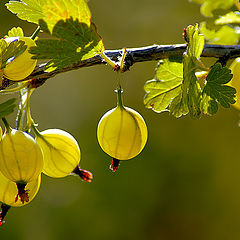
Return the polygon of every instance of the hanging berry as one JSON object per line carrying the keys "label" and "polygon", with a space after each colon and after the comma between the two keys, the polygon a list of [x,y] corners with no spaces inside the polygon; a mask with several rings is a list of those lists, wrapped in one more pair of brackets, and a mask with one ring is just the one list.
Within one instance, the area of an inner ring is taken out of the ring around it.
{"label": "hanging berry", "polygon": [[16,185],[15,183],[11,181],[0,173],[0,202],[13,207],[18,207],[23,206],[31,202],[34,198],[38,192],[40,187],[41,181],[41,175],[40,175],[34,180],[30,182],[26,185],[28,192],[29,199],[23,203],[19,201],[15,201],[18,194],[18,190]]}
{"label": "hanging berry", "polygon": [[113,158],[113,161],[110,167],[113,171],[116,171],[120,160],[127,160],[132,158],[136,156],[141,152],[145,145],[147,140],[147,127],[144,120],[140,114],[134,110],[130,108],[124,106],[122,100],[122,92],[120,88],[117,92],[117,97],[118,101],[117,107],[109,111],[103,115],[99,122],[97,129],[97,136],[99,144],[103,150],[105,152]]}
{"label": "hanging berry", "polygon": [[26,186],[28,193],[29,199],[23,203],[19,201],[17,201],[16,197],[18,194],[18,190],[16,184],[5,177],[0,173],[0,202],[2,202],[1,207],[2,211],[0,213],[0,227],[7,213],[11,207],[20,207],[25,205],[31,202],[35,197],[39,190],[41,182],[41,175],[39,175],[39,177],[33,181],[28,183]]}
{"label": "hanging berry", "polygon": [[57,178],[64,177],[70,174],[76,174],[80,176],[84,180],[90,182],[92,178],[92,174],[86,170],[80,169],[79,164],[81,156],[79,145],[72,135],[62,130],[58,129],[49,129],[38,133],[35,128],[36,140],[42,150],[43,154],[43,163],[44,161],[43,169],[43,173],[51,177]]}
{"label": "hanging berry", "polygon": [[10,180],[17,184],[18,192],[17,198],[20,197],[21,202],[24,203],[29,201],[28,190],[24,189],[28,183],[37,179],[40,174],[42,170],[43,164],[43,158],[42,153],[40,148],[34,139],[28,134],[22,131],[14,129],[8,128],[4,135],[3,134],[2,140],[0,143],[0,170],[3,175]]}

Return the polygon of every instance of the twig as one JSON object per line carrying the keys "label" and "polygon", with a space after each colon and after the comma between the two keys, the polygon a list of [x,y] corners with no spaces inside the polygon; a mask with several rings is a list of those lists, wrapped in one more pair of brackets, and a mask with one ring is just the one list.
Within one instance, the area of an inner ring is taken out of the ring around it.
{"label": "twig", "polygon": [[[171,56],[181,56],[186,49],[187,44],[176,44],[174,45],[154,45],[145,47],[135,48],[127,48],[127,54],[125,60],[125,70],[129,69],[132,65],[138,62],[150,61],[154,61],[170,57]],[[99,54],[94,57],[77,63],[62,69],[56,70],[52,72],[44,72],[44,68],[45,64],[38,65],[30,76],[24,80],[35,79],[43,83],[48,79],[53,77],[58,74],[61,73],[85,67],[93,66],[101,64],[106,64]],[[240,45],[219,45],[205,44],[202,55],[202,57],[206,57],[223,58],[223,57],[232,58],[240,57]],[[104,51],[104,54],[111,59],[116,62],[118,62],[120,57],[121,57],[122,49],[117,50],[108,50]],[[7,86],[12,85],[11,81]]]}

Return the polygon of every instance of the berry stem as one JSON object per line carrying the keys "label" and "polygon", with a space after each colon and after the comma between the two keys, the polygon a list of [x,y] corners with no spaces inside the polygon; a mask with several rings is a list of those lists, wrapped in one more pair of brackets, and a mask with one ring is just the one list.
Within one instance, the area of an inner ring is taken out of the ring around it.
{"label": "berry stem", "polygon": [[[26,109],[27,92],[28,92],[27,88],[29,85],[25,86],[27,87],[21,89],[19,92],[19,96],[20,100],[19,102],[17,115],[16,120],[16,127],[18,130],[22,130],[23,128],[25,118],[26,114],[25,108]],[[17,83],[20,85],[24,85],[24,83]],[[28,84],[30,83],[25,83]]]}
{"label": "berry stem", "polygon": [[114,171],[115,173],[118,168],[120,164],[120,160],[119,160],[115,158],[113,158],[111,164],[109,168],[110,168],[111,171],[112,169],[113,173]]}
{"label": "berry stem", "polygon": [[29,85],[29,83],[28,82],[24,82],[26,83],[19,84],[17,87],[8,89],[1,90],[0,93],[12,93],[17,92]]}
{"label": "berry stem", "polygon": [[31,116],[30,105],[30,97],[34,90],[34,88],[28,88],[27,94],[26,105],[26,114],[27,118],[26,131],[30,131],[28,130],[30,129],[33,124],[34,126],[34,122]]}
{"label": "berry stem", "polygon": [[117,93],[117,105],[121,107],[124,107],[122,98],[122,94],[123,90],[122,92],[121,81],[121,72],[123,72],[124,63],[127,52],[125,47],[122,51],[122,54],[120,62],[119,70],[117,72],[117,91],[116,89]]}
{"label": "berry stem", "polygon": [[121,87],[120,85],[119,89],[115,90],[117,91],[117,105],[122,108],[124,107],[122,97],[122,92],[123,92]]}
{"label": "berry stem", "polygon": [[1,205],[0,220],[0,226],[5,222],[3,221],[8,212],[11,207],[10,206],[3,203]]}
{"label": "berry stem", "polygon": [[123,73],[123,70],[125,59],[127,52],[126,48],[123,48],[122,52],[122,56],[120,62],[120,69]]}
{"label": "berry stem", "polygon": [[79,165],[77,165],[77,167],[73,170],[72,174],[78,175],[81,179],[87,182],[91,182],[93,177],[92,173],[86,170],[81,169]]}
{"label": "berry stem", "polygon": [[114,69],[116,69],[116,65],[115,62],[114,62],[102,52],[99,52],[99,53],[104,60]]}
{"label": "berry stem", "polygon": [[30,38],[33,40],[35,40],[35,39],[40,31],[41,30],[39,25],[37,28]]}
{"label": "berry stem", "polygon": [[36,136],[41,138],[44,139],[43,137],[37,128],[33,123],[31,126],[31,128]]}

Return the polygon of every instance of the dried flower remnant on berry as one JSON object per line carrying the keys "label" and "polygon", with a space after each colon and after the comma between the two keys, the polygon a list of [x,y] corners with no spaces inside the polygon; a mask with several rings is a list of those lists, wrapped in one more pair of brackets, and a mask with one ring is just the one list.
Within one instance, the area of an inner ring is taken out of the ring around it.
{"label": "dried flower remnant on berry", "polygon": [[26,185],[26,184],[21,183],[17,183],[18,193],[15,199],[15,203],[17,202],[20,197],[20,201],[22,202],[23,205],[25,202],[29,202],[29,189],[25,189]]}
{"label": "dried flower remnant on berry", "polygon": [[79,164],[73,171],[71,174],[78,175],[82,180],[87,182],[91,182],[93,178],[93,176],[91,172],[80,168]]}
{"label": "dried flower remnant on berry", "polygon": [[4,220],[8,212],[11,207],[7,205],[2,203],[1,205],[0,220],[0,227],[4,222]]}
{"label": "dried flower remnant on berry", "polygon": [[113,172],[117,171],[118,168],[120,164],[120,160],[113,158],[110,166],[109,169],[113,171]]}

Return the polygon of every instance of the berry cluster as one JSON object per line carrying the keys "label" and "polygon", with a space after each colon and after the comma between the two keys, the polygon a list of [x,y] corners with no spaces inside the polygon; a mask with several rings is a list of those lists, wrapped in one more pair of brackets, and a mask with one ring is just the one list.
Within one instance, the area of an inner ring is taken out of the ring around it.
{"label": "berry cluster", "polygon": [[[33,91],[36,87],[33,80],[26,82],[18,83],[25,88],[19,88],[22,94],[26,93],[26,99],[21,110],[26,113],[26,124],[24,124],[24,118],[20,119],[18,125],[17,129],[11,128],[5,117],[2,118],[5,128],[4,135],[0,127],[0,202],[2,202],[0,216],[0,226],[10,207],[18,207],[26,205],[34,199],[39,190],[41,182],[41,173],[56,178],[64,177],[71,174],[78,175],[85,181],[91,182],[92,178],[92,174],[88,171],[81,169],[79,165],[81,155],[79,145],[72,135],[62,130],[56,129],[49,129],[42,132],[38,131],[31,117],[29,104],[30,96]],[[3,76],[8,79],[14,81],[22,80],[31,74],[36,65],[37,61],[32,59],[32,55],[28,51],[30,47],[35,46],[34,40],[26,37],[8,37],[3,39],[10,48],[12,42],[23,41],[26,47],[21,53],[10,59],[2,69]],[[35,135],[30,135],[31,129]]]}
{"label": "berry cluster", "polygon": [[[33,128],[36,136],[35,140],[30,134],[20,130],[10,128],[5,121],[6,127],[5,132],[1,139],[0,146],[0,202],[5,205],[13,207],[17,207],[22,206],[32,201],[36,195],[39,189],[41,181],[41,172],[48,176],[57,178],[66,176],[70,174],[78,174],[84,181],[91,182],[92,178],[92,174],[85,170],[80,169],[79,165],[80,159],[80,149],[76,140],[68,133],[62,130],[56,129],[52,129],[46,130],[40,133],[36,128]],[[0,219],[0,224],[2,223],[4,214],[3,210]]]}
{"label": "berry cluster", "polygon": [[[81,169],[79,165],[81,154],[79,146],[74,137],[65,131],[58,129],[50,129],[40,132],[37,128],[31,116],[30,109],[30,97],[34,90],[40,86],[37,79],[23,80],[30,75],[36,66],[36,60],[32,59],[32,55],[28,51],[30,47],[35,46],[34,40],[26,37],[8,37],[4,39],[9,46],[16,41],[23,41],[26,49],[10,59],[2,69],[3,77],[8,80],[17,81],[17,87],[0,91],[2,92],[20,92],[21,96],[17,118],[17,125],[16,129],[10,127],[10,126],[4,115],[2,118],[5,128],[4,135],[1,128],[0,143],[0,202],[2,202],[0,216],[0,226],[10,207],[16,207],[23,206],[32,201],[38,192],[41,182],[41,175],[42,173],[50,177],[57,178],[61,178],[72,174],[80,176],[82,180],[89,182],[92,180],[92,175],[89,171]],[[141,152],[145,145],[147,140],[147,128],[143,118],[134,110],[123,105],[122,94],[122,90],[119,77],[116,93],[117,93],[117,107],[105,113],[99,122],[97,129],[97,137],[99,144],[103,151],[110,155],[113,159],[110,169],[116,171],[120,161],[130,159],[136,156]],[[112,62],[110,63],[119,74],[123,70],[123,63],[126,55],[126,51],[124,51],[119,65]]]}

